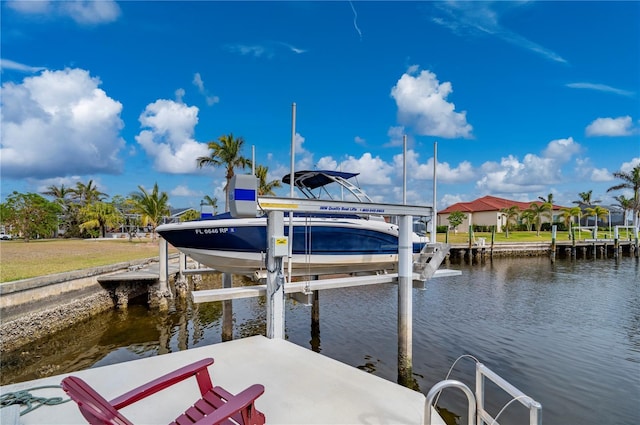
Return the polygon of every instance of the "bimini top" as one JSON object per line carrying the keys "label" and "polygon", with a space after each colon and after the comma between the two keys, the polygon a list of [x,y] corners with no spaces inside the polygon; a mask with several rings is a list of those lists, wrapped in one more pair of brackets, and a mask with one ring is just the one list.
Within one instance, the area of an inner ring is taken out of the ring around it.
{"label": "bimini top", "polygon": [[[358,175],[360,173],[352,173],[328,170],[305,170],[301,171],[294,172],[294,184],[298,187],[304,187],[310,189],[315,189],[326,185],[335,182],[335,178],[348,179]],[[282,178],[282,182],[286,184],[291,184],[290,179],[291,174],[287,174]]]}

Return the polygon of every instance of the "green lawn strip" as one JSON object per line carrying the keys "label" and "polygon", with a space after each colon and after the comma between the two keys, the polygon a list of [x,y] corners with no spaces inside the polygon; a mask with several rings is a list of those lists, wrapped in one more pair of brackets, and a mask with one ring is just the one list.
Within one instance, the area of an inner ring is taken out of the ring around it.
{"label": "green lawn strip", "polygon": [[[38,240],[26,242],[20,240],[10,241],[3,241],[0,245],[0,282],[7,282],[34,277],[95,267],[141,259],[157,257],[159,253],[158,243],[147,240],[135,240],[131,242],[124,240],[86,240],[76,239],[70,240],[59,239],[55,240]],[[174,248],[170,247],[169,253],[176,252]]]}

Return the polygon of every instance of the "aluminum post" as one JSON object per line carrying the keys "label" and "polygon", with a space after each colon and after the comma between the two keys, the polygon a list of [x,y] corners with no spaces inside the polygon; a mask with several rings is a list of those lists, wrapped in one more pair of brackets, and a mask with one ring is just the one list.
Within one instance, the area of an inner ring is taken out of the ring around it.
{"label": "aluminum post", "polygon": [[165,295],[169,294],[168,279],[168,244],[166,240],[160,236],[159,239],[159,290],[161,294]]}
{"label": "aluminum post", "polygon": [[[284,339],[285,334],[284,309],[284,278],[283,257],[274,257],[272,250],[267,248],[267,286],[266,290],[267,302],[266,310],[267,316],[267,326],[266,333],[268,338],[277,338]],[[284,235],[284,215],[283,211],[268,211],[267,228],[267,237],[268,245],[273,236],[280,236]]]}
{"label": "aluminum post", "polygon": [[409,387],[412,379],[412,272],[412,216],[400,216],[399,221],[398,260],[398,383]]}

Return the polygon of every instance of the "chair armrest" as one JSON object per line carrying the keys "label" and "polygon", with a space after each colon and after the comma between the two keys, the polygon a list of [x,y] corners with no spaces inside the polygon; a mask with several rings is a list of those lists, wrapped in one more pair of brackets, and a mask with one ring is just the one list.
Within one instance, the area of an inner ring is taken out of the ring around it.
{"label": "chair armrest", "polygon": [[[147,397],[195,375],[204,370],[214,362],[213,358],[206,358],[183,367],[153,380],[111,400],[110,403],[116,409],[120,409]],[[207,377],[209,380],[209,386],[212,386],[207,370]]]}
{"label": "chair armrest", "polygon": [[[210,414],[199,420],[193,425],[212,425],[222,423],[233,415],[241,411],[254,403],[255,400],[264,393],[264,386],[260,384],[253,384],[228,400],[224,405],[220,407]],[[254,407],[254,411],[253,414],[260,414]]]}

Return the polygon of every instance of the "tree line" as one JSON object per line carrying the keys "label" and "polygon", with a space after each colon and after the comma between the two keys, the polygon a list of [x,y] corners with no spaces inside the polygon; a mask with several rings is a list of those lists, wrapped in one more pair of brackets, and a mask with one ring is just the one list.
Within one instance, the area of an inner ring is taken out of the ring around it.
{"label": "tree line", "polygon": [[[155,229],[170,213],[169,197],[167,192],[161,191],[156,182],[150,191],[139,185],[138,190],[126,196],[116,195],[110,198],[108,194],[100,191],[92,180],[86,183],[77,182],[75,187],[66,187],[63,183],[59,186],[51,185],[43,193],[20,193],[15,191],[7,197],[6,201],[0,204],[0,223],[10,232],[20,236],[26,241],[36,238],[48,238],[60,235],[66,237],[105,237],[108,230],[117,228],[125,230],[131,240],[140,228],[145,228],[155,236]],[[228,134],[208,143],[209,156],[195,158],[198,168],[207,167],[225,167],[225,211],[229,211],[229,183],[237,168],[252,167],[252,160],[241,155],[245,139]],[[279,180],[267,181],[268,167],[257,164],[255,171],[258,182],[258,195],[274,195],[274,189],[282,186]],[[218,199],[205,194],[201,205],[210,205],[217,214]],[[193,220],[199,218],[199,212],[191,210],[182,215],[181,220]]]}

